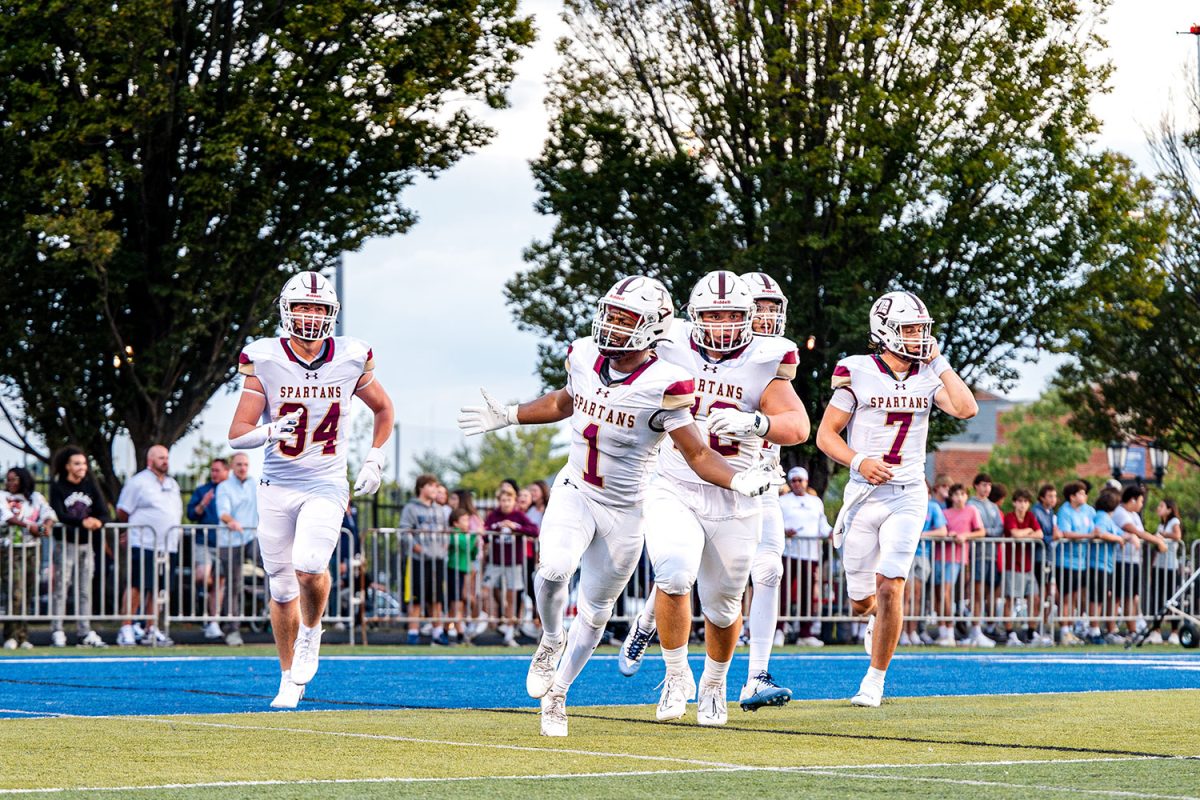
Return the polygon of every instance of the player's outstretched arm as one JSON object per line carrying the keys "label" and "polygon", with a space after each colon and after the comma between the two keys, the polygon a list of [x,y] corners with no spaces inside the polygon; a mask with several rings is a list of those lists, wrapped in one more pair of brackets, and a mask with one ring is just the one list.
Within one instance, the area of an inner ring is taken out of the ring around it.
{"label": "player's outstretched arm", "polygon": [[946,413],[959,419],[971,419],[978,413],[978,405],[971,391],[953,369],[945,357],[941,355],[938,347],[935,342],[932,356],[928,362],[929,366],[944,384],[936,393],[934,398],[936,405]]}
{"label": "player's outstretched arm", "polygon": [[859,472],[866,481],[876,485],[885,483],[893,477],[890,468],[879,459],[867,457],[861,453],[856,453],[841,435],[851,419],[851,413],[838,408],[831,404],[826,409],[819,427],[816,442],[819,449],[836,462]]}
{"label": "player's outstretched arm", "polygon": [[245,380],[241,397],[228,433],[229,444],[232,449],[251,449],[292,436],[299,422],[301,411],[294,411],[267,424],[259,424],[266,407],[266,394],[261,382],[256,376],[248,376]]}
{"label": "player's outstretched arm", "polygon": [[769,468],[753,467],[740,472],[735,471],[724,458],[707,445],[695,423],[671,430],[668,434],[693,471],[702,479],[714,485],[730,489],[746,496],[754,497],[764,493],[774,485],[773,473],[777,472],[773,465]]}
{"label": "player's outstretched arm", "polygon": [[485,405],[461,407],[458,419],[459,428],[468,436],[477,435],[516,424],[541,424],[557,422],[570,417],[573,409],[571,395],[564,389],[552,391],[535,400],[522,404],[503,405],[482,388],[481,391]]}

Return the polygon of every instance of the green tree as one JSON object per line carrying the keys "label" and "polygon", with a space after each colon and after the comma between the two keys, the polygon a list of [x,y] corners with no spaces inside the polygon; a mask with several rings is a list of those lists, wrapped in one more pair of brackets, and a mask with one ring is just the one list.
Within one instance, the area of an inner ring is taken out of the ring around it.
{"label": "green tree", "polygon": [[1025,488],[1035,493],[1042,483],[1049,482],[1059,486],[1078,476],[1078,465],[1086,462],[1098,444],[1081,437],[1065,424],[1072,410],[1057,393],[1051,392],[1032,403],[1019,406],[1001,416],[999,421],[1004,433],[1004,443],[996,446],[983,469],[1009,488],[1010,493],[1017,488]]}
{"label": "green tree", "polygon": [[567,456],[559,452],[564,448],[554,441],[559,431],[556,426],[520,426],[504,431],[484,434],[477,451],[464,446],[453,452],[454,470],[458,473],[460,486],[473,491],[477,497],[490,497],[503,479],[510,478],[522,486],[537,480],[550,480],[566,464]]}
{"label": "green tree", "polygon": [[1152,189],[1125,158],[1090,145],[1098,126],[1088,99],[1103,90],[1108,75],[1092,25],[1107,3],[818,2],[764,3],[757,0],[568,0],[563,64],[553,80],[550,137],[533,167],[541,212],[557,218],[551,234],[527,248],[528,268],[507,283],[507,299],[520,326],[546,336],[539,371],[547,386],[559,385],[563,352],[573,337],[586,333],[595,299],[620,276],[643,272],[663,279],[681,303],[698,276],[715,268],[765,271],[780,281],[790,298],[789,336],[801,342],[813,335],[814,350],[802,349],[797,391],[814,414],[825,406],[835,360],[866,347],[868,304],[885,290],[902,287],[920,294],[938,321],[945,352],[969,383],[990,375],[1001,387],[1014,377],[1013,359],[1023,348],[1059,345],[1079,286],[1113,272],[1141,270],[1155,249],[1152,214],[1129,214],[1148,205]]}
{"label": "green tree", "polygon": [[469,452],[448,456],[430,449],[413,456],[414,467],[409,474],[410,479],[409,492],[417,476],[423,474],[431,474],[438,478],[439,482],[451,489],[457,488],[459,481],[458,469],[462,464],[464,458],[469,458]]}
{"label": "green tree", "polygon": [[489,140],[494,132],[479,120],[480,109],[504,107],[518,54],[533,40],[531,21],[516,12],[517,0],[398,2],[391,0],[347,0],[294,4],[201,0],[102,2],[96,0],[0,1],[0,262],[4,383],[18,446],[45,459],[39,440],[51,448],[72,439],[88,448],[112,483],[111,442],[117,431],[127,429],[141,458],[148,444],[176,442],[217,389],[232,378],[237,352],[247,339],[272,330],[272,300],[289,273],[326,267],[370,237],[399,234],[415,223],[415,213],[400,200],[417,175],[434,176]]}

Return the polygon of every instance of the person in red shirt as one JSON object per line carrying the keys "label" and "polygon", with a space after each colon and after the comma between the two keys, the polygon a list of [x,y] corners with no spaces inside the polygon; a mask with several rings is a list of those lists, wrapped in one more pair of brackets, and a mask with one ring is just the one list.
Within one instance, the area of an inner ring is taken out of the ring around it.
{"label": "person in red shirt", "polygon": [[[1015,611],[1016,600],[1023,599],[1027,602],[1030,643],[1036,645],[1053,645],[1053,640],[1040,634],[1038,630],[1041,614],[1041,592],[1034,570],[1034,548],[1039,547],[1043,537],[1041,528],[1031,511],[1033,500],[1031,493],[1023,488],[1013,494],[1013,511],[1004,514],[1004,535],[1014,541],[1005,545],[1004,593]],[[1007,646],[1021,646],[1025,644],[1019,637],[1010,618],[1005,624],[1007,632]]]}
{"label": "person in red shirt", "polygon": [[540,529],[517,508],[517,493],[510,485],[502,484],[496,496],[498,507],[489,512],[484,523],[490,542],[482,582],[485,587],[500,594],[500,612],[503,622],[498,629],[504,636],[506,646],[517,646],[515,639],[518,610],[517,597],[525,582],[524,566],[526,548],[524,541],[518,541],[516,537],[536,537]]}

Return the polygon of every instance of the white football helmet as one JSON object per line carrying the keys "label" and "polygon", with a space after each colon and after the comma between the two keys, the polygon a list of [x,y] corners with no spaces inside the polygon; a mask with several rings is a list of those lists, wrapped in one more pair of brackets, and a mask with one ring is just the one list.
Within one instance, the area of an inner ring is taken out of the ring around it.
{"label": "white football helmet", "polygon": [[[932,353],[935,341],[932,335],[933,320],[923,302],[913,292],[895,291],[885,294],[875,301],[870,312],[870,341],[900,357],[913,361],[926,361]],[[904,336],[903,327],[920,326],[917,335]]]}
{"label": "white football helmet", "polygon": [[[598,302],[592,326],[592,337],[602,355],[612,357],[649,348],[657,341],[665,337],[674,316],[673,304],[663,284],[656,279],[635,275],[618,281]],[[631,326],[618,318],[613,311],[623,311],[637,318]]]}
{"label": "white football helmet", "polygon": [[[328,280],[319,273],[310,271],[297,274],[286,282],[278,299],[279,311],[285,333],[298,339],[315,341],[331,337],[340,307],[335,291]],[[325,315],[310,313],[293,313],[292,306],[300,303],[324,305],[328,309]]]}
{"label": "white football helmet", "polygon": [[755,301],[767,300],[776,302],[780,304],[777,311],[767,312],[756,308],[754,315],[756,321],[762,320],[766,325],[767,330],[762,332],[755,331],[755,335],[779,337],[784,334],[788,301],[777,282],[765,273],[761,272],[751,272],[740,276],[750,287]]}
{"label": "white football helmet", "polygon": [[[693,326],[691,333],[693,342],[700,347],[719,352],[728,352],[736,350],[748,344],[753,336],[752,325],[754,312],[756,307],[751,289],[741,277],[728,270],[719,270],[710,273],[701,278],[692,291],[687,308],[687,314]],[[742,319],[738,321],[717,322],[704,322],[700,314],[708,311],[732,311],[741,312]]]}

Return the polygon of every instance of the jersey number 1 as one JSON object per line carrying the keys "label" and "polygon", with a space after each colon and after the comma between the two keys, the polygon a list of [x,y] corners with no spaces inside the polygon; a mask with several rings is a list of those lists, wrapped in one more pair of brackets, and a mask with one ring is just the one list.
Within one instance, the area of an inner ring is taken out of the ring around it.
{"label": "jersey number 1", "polygon": [[598,440],[600,429],[598,425],[593,423],[585,427],[581,433],[587,444],[586,464],[582,476],[585,482],[602,489],[604,485],[604,478],[598,474],[598,463],[599,459]]}
{"label": "jersey number 1", "polygon": [[885,426],[899,425],[898,430],[890,451],[881,458],[884,463],[895,466],[902,464],[902,449],[913,420],[914,414],[910,412],[889,412],[885,420]]}
{"label": "jersey number 1", "polygon": [[[294,432],[295,442],[279,441],[279,451],[289,457],[299,456],[305,449],[308,437],[308,410],[303,404],[293,403],[284,403],[279,409],[279,417],[295,411],[300,411],[300,419]],[[312,442],[323,443],[322,455],[335,455],[340,417],[340,404],[334,401],[324,417],[312,432]]]}

